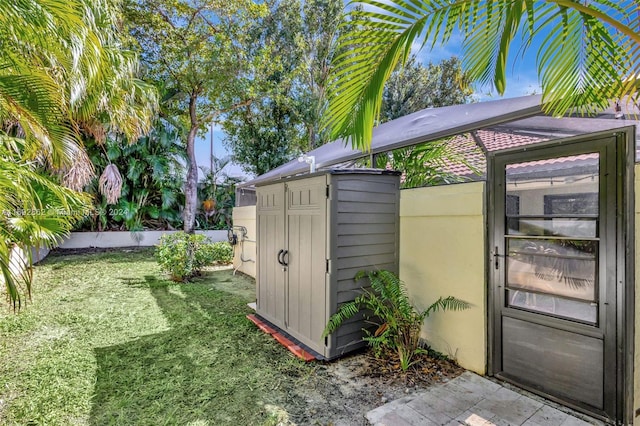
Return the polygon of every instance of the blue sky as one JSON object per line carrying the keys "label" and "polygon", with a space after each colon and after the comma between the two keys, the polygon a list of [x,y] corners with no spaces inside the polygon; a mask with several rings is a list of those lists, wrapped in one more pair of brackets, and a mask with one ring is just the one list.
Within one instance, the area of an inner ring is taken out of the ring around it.
{"label": "blue sky", "polygon": [[[207,132],[196,139],[195,148],[198,167],[210,167],[211,141],[210,142],[211,132],[211,126]],[[213,136],[214,140],[213,153],[218,159],[232,154],[223,146],[223,139],[225,134],[219,124],[213,128]],[[240,176],[245,174],[238,165],[230,165],[225,168],[226,173],[232,176]]]}
{"label": "blue sky", "polygon": [[[534,42],[524,56],[520,52],[520,44],[517,38],[511,47],[507,65],[507,86],[503,98],[523,96],[534,93],[541,93],[535,62],[535,56],[537,49]],[[416,55],[425,65],[431,62],[436,63],[453,56],[462,57],[462,48],[463,38],[458,34],[453,34],[447,44],[442,46],[436,45],[431,51],[426,47],[419,51],[420,44],[415,43],[412,53]],[[501,97],[491,88],[474,85],[476,99],[480,101],[493,99]]]}
{"label": "blue sky", "polygon": [[[508,60],[507,77],[507,87],[503,97],[507,98],[527,95],[533,93],[540,93],[541,89],[539,85],[535,62],[536,46],[531,46],[525,56],[519,54],[519,46],[516,39],[510,50],[510,56]],[[447,44],[442,46],[436,45],[432,51],[427,48],[420,50],[419,43],[414,46],[413,53],[425,64],[431,62],[436,63],[455,55],[461,58],[463,38],[458,34],[453,34]],[[211,132],[209,131],[196,140],[196,154],[200,166],[209,166]],[[225,135],[219,125],[214,128],[213,134],[214,140],[214,153],[218,158],[230,155],[229,151],[224,147],[223,142]],[[476,94],[476,100],[483,101],[499,98],[495,91],[491,92],[490,88],[477,86],[474,86]],[[230,176],[247,176],[238,165],[231,164],[224,169]]]}

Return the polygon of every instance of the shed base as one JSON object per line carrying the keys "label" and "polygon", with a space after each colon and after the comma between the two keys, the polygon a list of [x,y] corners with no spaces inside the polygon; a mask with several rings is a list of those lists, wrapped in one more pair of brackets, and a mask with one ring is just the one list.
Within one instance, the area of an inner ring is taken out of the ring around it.
{"label": "shed base", "polygon": [[262,331],[270,335],[291,352],[299,358],[307,362],[318,360],[324,360],[325,358],[321,355],[307,347],[286,333],[262,318],[255,314],[250,314],[246,317],[257,326]]}

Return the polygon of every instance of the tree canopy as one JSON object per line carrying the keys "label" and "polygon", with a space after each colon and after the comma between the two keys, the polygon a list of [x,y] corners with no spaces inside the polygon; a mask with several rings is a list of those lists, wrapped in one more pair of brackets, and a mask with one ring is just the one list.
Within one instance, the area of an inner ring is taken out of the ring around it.
{"label": "tree canopy", "polygon": [[255,95],[249,82],[256,69],[269,63],[269,51],[261,51],[256,56],[249,56],[250,50],[245,49],[249,22],[263,15],[266,10],[264,6],[248,0],[199,0],[195,1],[177,0],[128,0],[126,4],[127,25],[140,53],[146,78],[158,86],[163,94],[161,102],[161,113],[164,118],[175,121],[178,127],[183,129],[186,137],[187,171],[185,186],[184,231],[193,232],[198,204],[197,193],[198,170],[194,147],[197,134],[226,112],[251,103]]}
{"label": "tree canopy", "polygon": [[[334,57],[340,53],[337,43],[340,34],[348,30],[352,25],[343,12],[343,0],[270,1],[270,13],[255,21],[249,32],[251,49],[265,49],[271,51],[272,68],[260,75],[255,75],[253,83],[263,88],[263,96],[254,99],[252,103],[227,114],[223,123],[226,134],[225,145],[233,151],[234,161],[242,165],[245,171],[259,175],[280,165],[303,152],[307,152],[331,140],[330,132],[322,128],[322,118],[328,105],[327,92]],[[389,120],[425,108],[467,102],[471,93],[468,79],[461,69],[459,60],[454,58],[426,66],[412,58],[405,69],[394,72],[384,90],[383,120]]]}
{"label": "tree canopy", "polygon": [[419,63],[416,57],[412,55],[405,66],[394,71],[384,86],[382,101],[380,122],[384,122],[392,120],[423,109],[466,103],[471,100],[472,90],[469,80],[466,74],[462,72],[460,59],[453,57],[436,64],[430,63],[426,66]]}
{"label": "tree canopy", "polygon": [[340,23],[344,20],[342,0],[287,0],[267,2],[269,13],[253,23],[249,32],[251,50],[269,50],[271,67],[254,76],[252,84],[260,88],[262,95],[246,106],[228,114],[223,124],[226,134],[225,144],[232,150],[235,162],[240,163],[247,172],[261,174],[284,163],[300,152],[308,151],[329,141],[329,133],[321,128],[321,117],[327,105],[326,90],[331,60],[334,54]]}

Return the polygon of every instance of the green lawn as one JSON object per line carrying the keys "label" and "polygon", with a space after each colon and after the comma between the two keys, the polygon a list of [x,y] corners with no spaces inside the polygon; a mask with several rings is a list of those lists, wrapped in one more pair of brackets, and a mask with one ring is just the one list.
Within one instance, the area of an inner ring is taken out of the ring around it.
{"label": "green lawn", "polygon": [[151,251],[142,251],[60,256],[52,256],[36,269],[33,302],[15,316],[6,306],[0,310],[0,424],[96,425],[115,424],[247,425],[274,423],[273,407],[284,406],[287,388],[304,383],[314,372],[314,366],[298,361],[272,339],[259,331],[244,317],[251,311],[245,304],[254,299],[254,281],[225,271],[210,272],[193,283],[177,285],[166,280],[154,262]]}

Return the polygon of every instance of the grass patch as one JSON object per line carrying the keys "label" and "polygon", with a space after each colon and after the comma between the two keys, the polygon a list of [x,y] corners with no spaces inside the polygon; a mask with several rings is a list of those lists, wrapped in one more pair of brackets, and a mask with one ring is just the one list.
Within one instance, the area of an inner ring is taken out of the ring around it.
{"label": "grass patch", "polygon": [[36,269],[33,302],[15,316],[5,307],[0,314],[0,410],[0,424],[100,424],[195,424],[200,425],[276,423],[280,415],[276,411],[286,403],[287,389],[307,380],[314,372],[314,366],[302,363],[244,318],[250,311],[246,303],[255,300],[254,282],[243,276],[233,276],[231,271],[207,272],[193,283],[176,284],[166,280],[153,259],[151,250],[129,252],[115,252],[86,255],[52,256]]}

